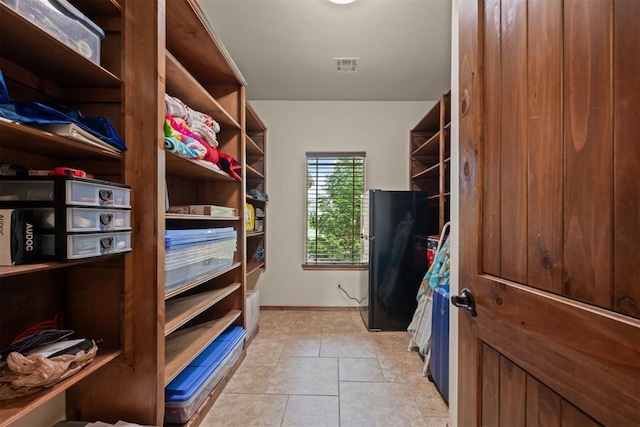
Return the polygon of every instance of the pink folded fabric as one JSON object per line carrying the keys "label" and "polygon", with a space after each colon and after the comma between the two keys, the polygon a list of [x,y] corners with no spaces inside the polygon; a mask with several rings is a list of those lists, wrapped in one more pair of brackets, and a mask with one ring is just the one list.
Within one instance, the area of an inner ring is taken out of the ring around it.
{"label": "pink folded fabric", "polygon": [[[169,121],[170,127],[172,129],[179,134],[184,138],[190,137],[198,142],[204,147],[205,147],[206,153],[203,159],[210,161],[213,163],[218,163],[219,159],[219,155],[216,147],[212,147],[199,136],[194,133],[174,119],[172,116],[168,115],[164,118]],[[180,139],[177,135],[165,135],[168,136],[172,136]]]}

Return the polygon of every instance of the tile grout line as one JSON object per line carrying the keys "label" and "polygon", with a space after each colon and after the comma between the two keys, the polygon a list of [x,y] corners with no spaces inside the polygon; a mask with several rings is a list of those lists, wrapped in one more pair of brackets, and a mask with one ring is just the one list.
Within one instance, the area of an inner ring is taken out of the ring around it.
{"label": "tile grout line", "polygon": [[287,400],[284,407],[281,419],[280,426],[282,427],[283,423],[284,423],[284,419],[288,405],[290,397],[290,395],[287,395]]}

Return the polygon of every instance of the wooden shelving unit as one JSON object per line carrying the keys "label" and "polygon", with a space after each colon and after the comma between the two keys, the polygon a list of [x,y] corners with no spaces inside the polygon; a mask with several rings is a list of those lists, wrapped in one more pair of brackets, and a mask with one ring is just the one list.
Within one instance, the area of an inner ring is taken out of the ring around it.
{"label": "wooden shelving unit", "polygon": [[450,128],[451,124],[450,101],[450,90],[434,105],[410,132],[410,172],[411,190],[427,191],[431,210],[437,213],[438,223],[438,230],[441,231],[444,225],[449,219],[448,199],[450,191],[448,175],[450,171]]}
{"label": "wooden shelving unit", "polygon": [[242,310],[230,310],[226,312],[221,313],[219,317],[213,320],[195,325],[175,332],[167,337],[165,345],[165,353],[164,384],[165,386],[173,379],[203,350],[242,315]]}
{"label": "wooden shelving unit", "polygon": [[[66,326],[89,338],[102,339],[96,359],[75,376],[43,392],[24,398],[0,403],[0,427],[16,421],[59,393],[66,393],[66,413],[69,420],[116,422],[121,419],[145,425],[162,425],[164,417],[164,389],[197,355],[230,326],[245,326],[246,274],[265,264],[247,263],[247,246],[260,239],[246,237],[245,218],[246,189],[256,188],[265,191],[265,127],[245,99],[246,83],[194,0],[70,0],[82,13],[107,29],[107,37],[101,46],[101,66],[93,63],[18,15],[0,1],[0,62],[10,93],[18,93],[21,99],[51,99],[76,107],[90,115],[108,116],[127,144],[128,150],[122,155],[13,123],[0,121],[0,153],[3,162],[25,164],[42,170],[64,165],[94,173],[97,178],[126,183],[132,186],[132,253],[99,259],[64,263],[45,263],[13,267],[0,267],[0,347],[6,346],[15,335],[33,324],[62,313]],[[233,227],[237,233],[237,248],[230,266],[166,293],[164,236],[167,228]],[[192,108],[212,116],[221,126],[217,148],[235,158],[242,166],[241,181],[206,163],[189,160],[163,149],[164,93],[177,97]],[[239,212],[232,217],[165,214],[165,194],[173,205],[203,204],[230,207]],[[186,425],[198,425],[245,355],[244,349],[238,359]]]}
{"label": "wooden shelving unit", "polygon": [[[74,375],[42,391],[16,399],[0,401],[0,426],[19,423],[22,417],[39,409],[41,405],[58,395],[65,394],[66,409],[70,419],[78,407],[78,395],[85,395],[86,400],[96,398],[95,385],[113,366],[125,364],[125,354],[131,347],[127,337],[130,312],[123,308],[132,302],[124,299],[129,289],[125,276],[131,253],[66,262],[51,262],[14,266],[0,267],[0,348],[5,348],[13,338],[31,326],[59,315],[65,324],[59,326],[76,331],[72,338],[89,338],[98,341],[98,353],[91,363]],[[4,3],[0,2],[0,64],[10,95],[14,99],[40,101],[47,100],[77,108],[87,115],[108,117],[118,132],[129,145],[123,120],[127,84],[124,78],[122,28],[123,8],[114,0],[71,0],[89,18],[97,22],[112,22],[102,46],[100,65],[94,63],[28,21]],[[132,184],[124,171],[125,154],[90,145],[24,125],[0,120],[0,156],[3,162],[43,169],[65,166],[84,170],[103,180]],[[110,394],[116,389],[116,384],[101,381],[101,387]]]}
{"label": "wooden shelving unit", "polygon": [[3,425],[7,425],[19,420],[23,416],[59,394],[64,392],[77,383],[101,368],[121,355],[121,350],[116,350],[108,349],[100,349],[94,360],[77,374],[49,388],[31,395],[5,401],[0,408],[0,419]]}
{"label": "wooden shelving unit", "polygon": [[[246,103],[246,118],[245,153],[247,166],[246,171],[246,190],[254,189],[266,194],[266,127],[251,105]],[[247,265],[246,272],[247,276],[266,269],[266,250],[264,259],[258,260],[256,254],[259,248],[266,249],[267,226],[267,202],[247,194],[244,202],[254,205],[254,210],[261,209],[265,215],[262,219],[262,231],[246,230],[246,245],[247,249],[245,257]],[[254,276],[251,283],[255,284],[258,278]]]}

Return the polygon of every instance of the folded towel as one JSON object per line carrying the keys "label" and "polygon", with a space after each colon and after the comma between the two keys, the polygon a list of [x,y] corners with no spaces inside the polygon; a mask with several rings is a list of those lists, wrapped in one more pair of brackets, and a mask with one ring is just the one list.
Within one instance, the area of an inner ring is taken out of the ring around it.
{"label": "folded towel", "polygon": [[170,115],[174,117],[186,119],[188,118],[188,113],[185,104],[179,99],[171,96],[165,93],[165,114]]}
{"label": "folded towel", "polygon": [[200,153],[184,144],[183,142],[175,138],[169,137],[164,137],[164,145],[166,150],[177,154],[183,157],[196,160],[202,157]]}
{"label": "folded towel", "polygon": [[166,116],[164,128],[165,132],[165,138],[170,138],[170,140],[174,140],[179,142],[187,147],[191,150],[188,155],[184,155],[184,151],[178,147],[175,152],[176,152],[190,159],[203,159],[207,157],[210,147],[208,147],[197,139],[189,135],[183,131],[171,116]]}
{"label": "folded towel", "polygon": [[197,123],[191,127],[191,131],[206,141],[209,145],[213,147],[217,147],[218,143],[216,135],[212,128],[199,123]]}
{"label": "folded towel", "polygon": [[[219,155],[216,147],[212,147],[199,136],[190,131],[187,127],[183,126],[175,119],[168,114],[165,118],[165,136],[170,137],[174,137],[200,152],[202,147],[204,150],[204,155],[200,158],[214,163],[218,163],[219,159]],[[198,143],[198,147],[196,149],[193,139]]]}
{"label": "folded towel", "polygon": [[188,108],[189,120],[190,125],[200,124],[209,127],[216,133],[220,132],[220,127],[219,123],[210,116],[204,113]]}

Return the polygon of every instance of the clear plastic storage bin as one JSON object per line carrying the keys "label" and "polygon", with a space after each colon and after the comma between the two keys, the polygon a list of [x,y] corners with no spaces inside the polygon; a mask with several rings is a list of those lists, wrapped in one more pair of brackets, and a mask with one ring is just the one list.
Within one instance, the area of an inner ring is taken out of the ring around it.
{"label": "clear plastic storage bin", "polygon": [[232,265],[234,253],[236,249],[237,243],[236,238],[230,238],[210,243],[200,244],[181,249],[169,250],[166,252],[165,275],[165,291],[171,291],[188,284],[210,274],[213,274]]}
{"label": "clear plastic storage bin", "polygon": [[105,36],[104,31],[72,5],[65,0],[0,0],[12,8],[27,20],[96,64],[100,64],[100,45]]}
{"label": "clear plastic storage bin", "polygon": [[72,232],[103,231],[122,231],[131,229],[130,216],[130,211],[106,210],[102,210],[78,208],[69,208],[67,211],[67,231]]}
{"label": "clear plastic storage bin", "polygon": [[65,239],[66,249],[64,254],[56,253],[56,235],[42,235],[43,254],[49,256],[54,256],[58,259],[65,259],[72,260],[127,252],[131,251],[131,232],[123,232],[119,233],[78,234],[57,238]]}
{"label": "clear plastic storage bin", "polygon": [[165,415],[164,420],[166,424],[182,424],[189,420],[228,371],[238,359],[242,351],[243,347],[245,332],[241,327],[235,327],[223,334],[217,339],[199,356],[170,383],[165,391]]}
{"label": "clear plastic storage bin", "polygon": [[165,291],[170,292],[204,277],[222,270],[232,265],[234,256],[237,246],[237,233],[232,227],[220,228],[185,230],[167,230],[165,237]]}
{"label": "clear plastic storage bin", "polygon": [[27,179],[10,179],[13,177],[4,177],[0,182],[0,202],[18,202],[22,203],[37,202],[60,202],[71,205],[118,208],[130,208],[130,187],[105,181],[89,179],[71,179],[64,177],[48,177],[44,179],[31,178]]}
{"label": "clear plastic storage bin", "polygon": [[102,207],[125,208],[130,208],[130,189],[126,188],[89,182],[71,180],[67,182],[66,201],[68,205],[78,205]]}
{"label": "clear plastic storage bin", "polygon": [[[68,233],[83,232],[124,231],[131,230],[131,222],[130,217],[131,211],[125,210],[91,209],[85,208],[67,208],[64,217],[65,223],[63,228]],[[40,221],[40,227],[46,230],[56,228],[55,209],[43,209]]]}

